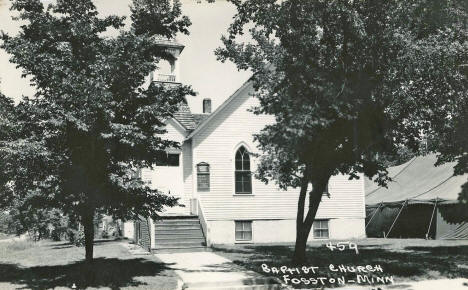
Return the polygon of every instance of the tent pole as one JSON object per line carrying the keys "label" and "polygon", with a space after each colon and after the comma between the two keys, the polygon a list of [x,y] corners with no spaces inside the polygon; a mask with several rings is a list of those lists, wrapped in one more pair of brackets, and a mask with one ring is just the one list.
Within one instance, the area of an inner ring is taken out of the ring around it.
{"label": "tent pole", "polygon": [[386,235],[387,238],[390,234],[390,233],[394,226],[398,218],[401,213],[407,202],[407,201],[406,199],[402,206],[396,217],[388,231]]}
{"label": "tent pole", "polygon": [[433,211],[431,217],[427,232],[425,236],[426,236],[426,239],[428,239],[428,237],[432,223],[434,217],[435,211],[437,207],[438,198],[436,198],[434,205]]}
{"label": "tent pole", "polygon": [[369,225],[376,214],[378,210],[379,210],[382,205],[382,203],[380,203],[377,209],[376,209],[371,217],[365,227],[366,230],[368,226]]}

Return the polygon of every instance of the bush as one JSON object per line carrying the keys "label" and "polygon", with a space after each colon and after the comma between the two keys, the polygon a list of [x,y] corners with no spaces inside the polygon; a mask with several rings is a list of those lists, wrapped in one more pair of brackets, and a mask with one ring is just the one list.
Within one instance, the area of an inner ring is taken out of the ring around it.
{"label": "bush", "polygon": [[73,229],[69,229],[67,233],[69,241],[73,244],[79,247],[81,247],[85,245],[85,237],[84,232],[82,229],[78,230]]}
{"label": "bush", "polygon": [[101,234],[101,238],[106,239],[110,237],[108,236],[110,236],[108,231],[106,230],[108,229],[103,229],[105,230],[102,230]]}

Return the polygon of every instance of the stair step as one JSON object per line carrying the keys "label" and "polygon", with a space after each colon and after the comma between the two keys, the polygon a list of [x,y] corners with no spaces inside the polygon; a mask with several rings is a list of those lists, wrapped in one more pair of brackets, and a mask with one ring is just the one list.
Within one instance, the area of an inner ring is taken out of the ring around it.
{"label": "stair step", "polygon": [[159,252],[167,250],[181,251],[186,250],[206,250],[206,242],[198,216],[175,216],[173,217],[164,217],[163,219],[155,221],[155,247],[150,250]]}
{"label": "stair step", "polygon": [[198,215],[163,215],[165,216],[161,216],[159,220],[172,220],[189,219],[197,219],[199,218]]}
{"label": "stair step", "polygon": [[207,247],[184,247],[182,248],[159,248],[161,249],[152,248],[151,251],[153,253],[176,253],[195,252],[211,252],[211,249]]}
{"label": "stair step", "polygon": [[155,236],[162,235],[183,235],[187,236],[195,234],[201,234],[204,232],[200,229],[183,229],[169,230],[165,229],[165,230],[156,229],[155,234],[157,235]]}
{"label": "stair step", "polygon": [[165,228],[182,227],[200,227],[200,224],[198,223],[174,223],[168,224],[162,223],[160,224],[156,224],[155,227],[158,228]]}
{"label": "stair step", "polygon": [[180,240],[170,240],[160,241],[155,244],[156,246],[161,245],[173,245],[171,244],[178,245],[193,244],[197,244],[204,245],[205,242],[204,239],[187,240],[183,240],[179,239]]}
{"label": "stair step", "polygon": [[198,226],[195,225],[187,226],[182,225],[184,226],[156,226],[156,231],[169,231],[186,230],[201,230],[201,228],[198,224]]}
{"label": "stair step", "polygon": [[199,220],[197,219],[181,219],[179,220],[160,220],[155,222],[156,225],[163,224],[170,224],[185,223],[190,224],[194,223],[198,224],[199,222]]}
{"label": "stair step", "polygon": [[160,237],[156,237],[155,239],[156,245],[162,243],[175,243],[194,242],[203,242],[205,241],[203,237],[196,237],[178,238],[172,238]]}
{"label": "stair step", "polygon": [[154,250],[171,249],[185,249],[206,248],[206,246],[201,244],[202,243],[195,243],[191,244],[171,244],[155,245]]}
{"label": "stair step", "polygon": [[200,238],[204,238],[203,234],[200,232],[196,232],[198,233],[188,234],[173,234],[175,233],[167,234],[163,234],[159,233],[156,235],[156,239],[187,239]]}

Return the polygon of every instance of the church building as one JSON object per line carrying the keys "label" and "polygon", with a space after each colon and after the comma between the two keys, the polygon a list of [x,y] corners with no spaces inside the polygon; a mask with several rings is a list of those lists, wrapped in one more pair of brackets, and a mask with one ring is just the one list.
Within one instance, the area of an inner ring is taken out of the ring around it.
{"label": "church building", "polygon": [[[255,178],[257,160],[252,153],[259,153],[252,134],[257,133],[266,125],[274,121],[272,116],[254,114],[248,110],[258,104],[258,100],[250,95],[253,90],[252,82],[247,81],[219,107],[212,111],[210,99],[203,99],[203,114],[193,114],[187,104],[183,104],[173,118],[166,122],[166,138],[180,143],[180,149],[167,149],[167,157],[152,169],[142,169],[141,177],[155,187],[179,198],[180,207],[167,208],[162,214],[162,220],[142,219],[138,221],[125,223],[125,235],[152,251],[182,248],[200,248],[214,244],[255,243],[291,243],[295,241],[295,222],[299,189],[280,190],[273,182],[266,184]],[[328,190],[323,197],[309,239],[348,239],[365,237],[365,212],[364,181],[362,175],[359,180],[350,180],[344,174],[330,178]],[[159,70],[150,76],[151,80],[175,85],[179,82],[177,59],[164,69]],[[174,41],[164,41],[164,45],[178,58],[184,47]]]}

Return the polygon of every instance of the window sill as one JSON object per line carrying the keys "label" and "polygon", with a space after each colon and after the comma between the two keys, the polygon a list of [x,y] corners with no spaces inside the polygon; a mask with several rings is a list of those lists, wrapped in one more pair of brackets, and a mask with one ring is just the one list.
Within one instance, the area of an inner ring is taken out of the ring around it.
{"label": "window sill", "polygon": [[252,197],[256,195],[252,194],[233,194],[233,196],[245,196]]}
{"label": "window sill", "polygon": [[252,240],[248,241],[237,241],[236,239],[235,244],[253,244],[253,241]]}

